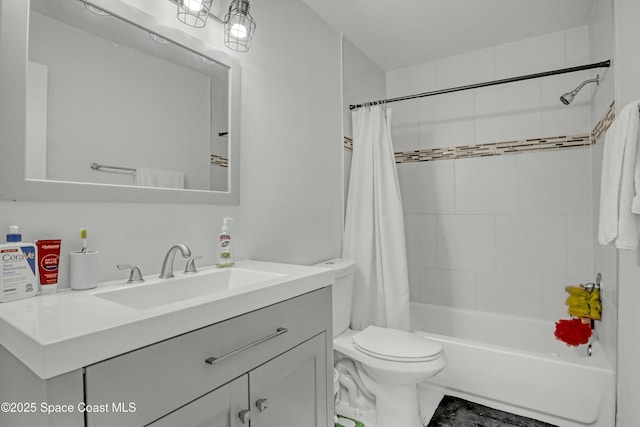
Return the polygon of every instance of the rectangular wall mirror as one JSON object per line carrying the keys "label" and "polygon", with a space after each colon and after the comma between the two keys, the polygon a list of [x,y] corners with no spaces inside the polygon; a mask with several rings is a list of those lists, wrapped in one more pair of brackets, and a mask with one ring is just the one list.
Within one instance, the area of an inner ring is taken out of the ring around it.
{"label": "rectangular wall mirror", "polygon": [[[0,37],[12,29],[11,39],[24,41],[24,51],[13,50],[13,58],[2,52],[3,65],[26,56],[26,68],[14,67],[25,87],[24,132],[1,136],[14,139],[21,147],[14,149],[18,164],[2,166],[12,167],[11,186],[3,184],[0,193],[4,199],[43,200],[169,202],[190,203],[238,203],[239,66],[235,60],[181,31],[177,20],[174,28],[163,26],[153,17],[121,1],[85,3],[79,0],[3,0]],[[11,92],[8,75],[2,78],[3,89]],[[11,26],[2,25],[12,13],[15,19]]]}

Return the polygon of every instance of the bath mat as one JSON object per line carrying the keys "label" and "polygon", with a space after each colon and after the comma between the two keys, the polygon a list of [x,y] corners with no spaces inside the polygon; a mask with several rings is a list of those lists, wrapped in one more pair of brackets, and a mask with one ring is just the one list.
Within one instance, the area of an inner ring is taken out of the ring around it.
{"label": "bath mat", "polygon": [[505,412],[455,397],[445,395],[442,399],[427,427],[559,427],[554,425],[533,419]]}

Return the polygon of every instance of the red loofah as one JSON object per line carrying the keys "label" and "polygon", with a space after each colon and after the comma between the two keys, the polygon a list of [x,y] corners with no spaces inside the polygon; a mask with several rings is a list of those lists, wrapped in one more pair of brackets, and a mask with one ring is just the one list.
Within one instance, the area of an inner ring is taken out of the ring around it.
{"label": "red loofah", "polygon": [[562,319],[555,323],[556,327],[554,335],[560,340],[571,346],[576,346],[587,343],[592,333],[591,327],[589,323],[583,323],[581,319],[574,319],[566,320]]}

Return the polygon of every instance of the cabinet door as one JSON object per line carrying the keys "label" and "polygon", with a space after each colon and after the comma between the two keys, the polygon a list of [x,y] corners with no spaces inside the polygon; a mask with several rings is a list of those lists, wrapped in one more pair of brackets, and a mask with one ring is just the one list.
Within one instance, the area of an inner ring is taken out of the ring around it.
{"label": "cabinet door", "polygon": [[322,333],[303,343],[250,372],[250,385],[251,427],[277,427],[290,426],[327,427],[327,388],[325,333]]}
{"label": "cabinet door", "polygon": [[[205,395],[148,425],[152,427],[242,427],[243,423],[238,415],[242,411],[248,411],[248,375],[243,376]],[[245,425],[249,426],[248,417]]]}

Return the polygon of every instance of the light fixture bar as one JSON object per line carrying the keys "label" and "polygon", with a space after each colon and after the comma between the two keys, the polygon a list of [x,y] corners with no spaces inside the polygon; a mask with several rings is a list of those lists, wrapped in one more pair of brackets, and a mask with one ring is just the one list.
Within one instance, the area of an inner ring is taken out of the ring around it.
{"label": "light fixture bar", "polygon": [[177,16],[180,21],[187,25],[198,28],[205,27],[208,16],[225,26],[224,33],[224,43],[227,48],[240,52],[247,52],[250,47],[256,27],[256,23],[249,11],[250,7],[249,0],[231,0],[227,13],[223,19],[210,12],[212,0],[168,0],[177,6],[178,10]]}

